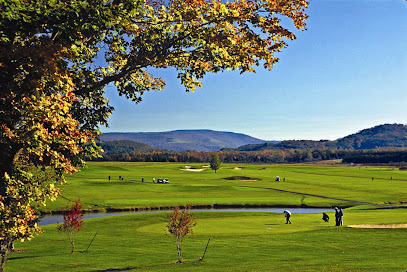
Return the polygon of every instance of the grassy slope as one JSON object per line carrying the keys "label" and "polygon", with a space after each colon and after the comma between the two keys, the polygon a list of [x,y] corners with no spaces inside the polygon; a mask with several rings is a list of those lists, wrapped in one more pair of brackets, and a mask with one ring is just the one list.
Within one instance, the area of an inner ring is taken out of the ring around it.
{"label": "grassy slope", "polygon": [[[89,167],[84,169],[78,174],[68,177],[69,184],[62,186],[63,196],[72,199],[79,197],[91,209],[150,207],[161,207],[179,205],[190,203],[197,205],[212,205],[216,204],[233,205],[298,205],[305,204],[311,206],[350,205],[349,203],[293,194],[277,192],[267,189],[272,188],[285,190],[373,203],[393,203],[398,204],[406,201],[405,194],[407,190],[407,172],[389,169],[348,167],[285,165],[235,165],[231,164],[223,165],[216,174],[209,169],[202,172],[196,172],[180,171],[186,164],[164,163],[130,163],[104,162],[102,163],[89,163]],[[66,200],[59,198],[58,202],[51,202],[42,210],[58,210],[66,204]],[[243,176],[260,179],[259,181],[223,180],[232,176]],[[152,184],[152,177],[159,178],[169,178],[170,184]],[[275,176],[285,177],[287,182],[274,182]],[[196,168],[200,168],[203,164],[191,164]],[[124,177],[124,181],[118,181],[119,176]],[[235,167],[242,167],[242,170],[235,170]],[[107,181],[110,174],[112,181]],[[143,177],[145,182],[141,183]]]}
{"label": "grassy slope", "polygon": [[[55,225],[45,226],[45,233],[32,241],[15,245],[20,249],[28,249],[24,252],[12,253],[6,267],[8,271],[187,271],[405,271],[407,268],[405,240],[407,229],[353,229],[333,226],[332,222],[326,223],[321,220],[321,214],[292,215],[292,225],[285,225],[283,214],[255,213],[193,212],[198,224],[194,234],[186,238],[183,250],[186,263],[181,265],[173,264],[177,259],[175,245],[171,236],[163,234],[166,222],[165,213],[124,215],[117,217],[92,219],[86,220],[85,230],[77,235],[77,249],[84,251],[97,230],[98,234],[88,252],[69,254],[69,248],[64,245],[63,236],[56,231]],[[362,224],[405,223],[405,210],[363,210],[359,207],[345,210],[345,224]],[[198,261],[209,238],[212,239],[203,262]],[[331,218],[335,217],[330,213]]]}

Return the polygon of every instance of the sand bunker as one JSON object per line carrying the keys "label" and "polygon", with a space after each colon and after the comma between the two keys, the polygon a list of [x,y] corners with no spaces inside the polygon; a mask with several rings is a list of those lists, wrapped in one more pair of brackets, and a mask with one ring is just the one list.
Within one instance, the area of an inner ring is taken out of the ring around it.
{"label": "sand bunker", "polygon": [[239,167],[235,167],[234,170],[241,170],[243,169]]}
{"label": "sand bunker", "polygon": [[196,172],[200,172],[205,170],[207,169],[202,169],[204,168],[200,169],[181,169],[179,170],[187,171]]}
{"label": "sand bunker", "polygon": [[190,166],[184,166],[184,167],[179,170],[185,171],[198,172],[200,172],[206,170],[205,168],[193,168]]}
{"label": "sand bunker", "polygon": [[386,228],[407,228],[407,224],[382,224],[378,225],[370,224],[363,224],[359,225],[349,225],[346,227],[355,228],[375,228],[379,229]]}

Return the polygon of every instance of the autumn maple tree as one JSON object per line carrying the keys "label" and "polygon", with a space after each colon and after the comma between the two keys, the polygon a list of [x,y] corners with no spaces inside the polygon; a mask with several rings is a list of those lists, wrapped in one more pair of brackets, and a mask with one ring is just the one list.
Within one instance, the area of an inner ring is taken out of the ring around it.
{"label": "autumn maple tree", "polygon": [[168,215],[168,221],[167,228],[168,232],[174,236],[177,250],[178,263],[182,263],[182,246],[184,238],[189,234],[193,234],[193,227],[195,227],[197,223],[193,218],[190,212],[192,204],[188,204],[181,212],[178,206],[175,207],[173,212]]}
{"label": "autumn maple tree", "polygon": [[75,237],[77,232],[81,231],[85,224],[83,220],[82,221],[83,216],[82,205],[79,200],[75,200],[73,204],[68,203],[65,208],[62,209],[63,213],[63,222],[58,225],[58,230],[63,232],[66,234],[71,246],[71,253],[73,253],[75,249]]}
{"label": "autumn maple tree", "polygon": [[105,87],[109,84],[117,89],[119,94],[136,102],[140,101],[144,92],[162,90],[166,83],[154,74],[159,69],[170,68],[175,70],[181,83],[187,91],[192,91],[201,86],[200,80],[208,73],[230,70],[237,70],[241,72],[254,72],[257,65],[270,70],[279,59],[275,54],[287,46],[287,41],[295,39],[293,29],[305,29],[307,0],[238,0],[229,2],[214,0],[0,0],[0,226],[0,271],[3,271],[8,249],[14,240],[30,239],[39,229],[36,223],[35,210],[49,199],[54,200],[59,194],[56,184],[64,183],[64,174],[76,172],[83,165],[85,156],[96,156],[95,140],[99,134],[99,125],[105,125],[113,109],[105,95]]}

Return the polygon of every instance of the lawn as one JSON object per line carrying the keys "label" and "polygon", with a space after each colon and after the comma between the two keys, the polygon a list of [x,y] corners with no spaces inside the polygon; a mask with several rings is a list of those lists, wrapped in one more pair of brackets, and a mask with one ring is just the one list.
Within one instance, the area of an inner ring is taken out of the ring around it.
{"label": "lawn", "polygon": [[[394,168],[348,167],[309,165],[281,165],[225,164],[215,173],[203,164],[90,162],[88,167],[68,178],[68,184],[61,187],[63,198],[44,207],[42,211],[56,211],[66,204],[68,199],[80,198],[88,210],[124,209],[170,207],[191,203],[195,205],[230,205],[307,206],[322,207],[345,206],[344,227],[334,227],[334,212],[328,213],[332,222],[324,223],[321,214],[292,214],[292,224],[286,225],[283,214],[209,211],[192,211],[198,224],[193,235],[187,237],[183,248],[184,264],[175,264],[177,257],[174,239],[164,231],[169,211],[157,213],[124,215],[86,220],[85,229],[77,235],[77,253],[70,254],[65,237],[52,225],[43,227],[44,232],[33,240],[15,244],[16,248],[24,251],[9,254],[6,271],[89,271],[97,272],[118,271],[407,271],[406,229],[349,228],[348,225],[375,224],[407,224],[406,209],[388,209],[372,206],[354,204],[349,201],[359,201],[380,204],[404,205],[407,201],[407,173]],[[170,184],[154,184],[152,178],[169,178]],[[210,243],[204,260],[199,262],[209,238]],[[328,197],[305,196],[273,189]],[[97,231],[97,236],[87,252],[86,249]],[[285,181],[275,182],[276,175]],[[346,201],[334,200],[329,198],[342,199]]]}
{"label": "lawn", "polygon": [[[175,243],[172,237],[164,232],[167,212],[148,214],[136,214],[86,220],[85,230],[77,235],[77,253],[71,254],[62,234],[57,231],[55,225],[44,226],[45,232],[30,242],[18,243],[16,247],[27,251],[10,254],[10,261],[6,264],[7,271],[157,271],[405,271],[407,267],[405,240],[407,233],[407,229],[356,229],[345,227],[335,227],[332,222],[326,223],[322,221],[321,214],[292,214],[292,224],[286,225],[282,214],[268,213],[218,212],[193,212],[198,224],[193,234],[185,238],[183,250],[185,264],[175,264],[177,259]],[[359,207],[345,210],[345,224],[365,224],[402,223],[406,222],[404,209],[369,209],[369,207]],[[204,261],[199,261],[209,238],[211,239]],[[85,251],[96,231],[98,233],[89,250]],[[332,212],[329,217],[334,217]]]}
{"label": "lawn", "polygon": [[[354,204],[347,202],[275,191],[270,189],[279,189],[289,191],[363,202],[400,205],[407,201],[406,195],[407,189],[407,172],[391,168],[372,168],[302,165],[277,165],[223,164],[216,174],[203,164],[155,163],[90,162],[81,172],[68,177],[68,184],[61,186],[63,197],[70,199],[80,197],[86,208],[92,210],[119,209],[158,207],[168,207],[190,203],[197,205],[265,205],[272,206],[276,205],[299,206],[303,205],[319,207],[344,206],[350,206]],[[41,210],[46,211],[59,210],[68,202],[63,198],[55,202],[50,202]],[[152,183],[152,178],[166,178],[170,179],[170,184],[156,184]],[[250,180],[228,179],[232,177],[244,177]],[[280,176],[283,181],[274,182],[276,176]],[[119,176],[124,179],[119,181]],[[200,169],[204,171],[194,171]]]}

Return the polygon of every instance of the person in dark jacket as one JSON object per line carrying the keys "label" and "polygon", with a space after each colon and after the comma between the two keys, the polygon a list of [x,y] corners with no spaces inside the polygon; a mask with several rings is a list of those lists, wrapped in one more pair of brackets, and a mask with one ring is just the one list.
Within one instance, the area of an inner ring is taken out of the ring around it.
{"label": "person in dark jacket", "polygon": [[323,222],[329,222],[329,216],[325,213],[323,213],[323,217],[321,218],[325,221]]}
{"label": "person in dark jacket", "polygon": [[343,226],[343,216],[344,214],[342,209],[340,207],[339,210],[339,226]]}
{"label": "person in dark jacket", "polygon": [[287,210],[286,209],[283,213],[285,214],[286,220],[286,224],[289,224],[287,223],[291,224],[290,218],[291,216],[291,212]]}
{"label": "person in dark jacket", "polygon": [[339,210],[336,206],[335,208],[335,226],[339,226],[340,222],[339,220],[340,220]]}

